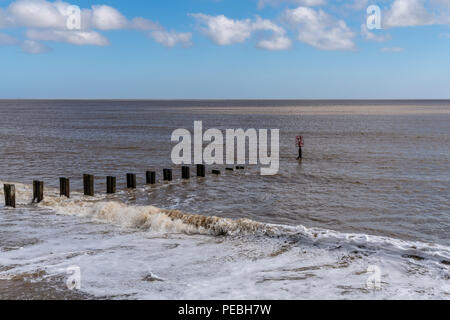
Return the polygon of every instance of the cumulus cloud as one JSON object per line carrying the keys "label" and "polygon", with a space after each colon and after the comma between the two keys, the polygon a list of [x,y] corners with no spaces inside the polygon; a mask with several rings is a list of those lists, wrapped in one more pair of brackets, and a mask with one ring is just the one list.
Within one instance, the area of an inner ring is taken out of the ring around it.
{"label": "cumulus cloud", "polygon": [[140,17],[136,17],[131,20],[129,24],[131,28],[138,30],[144,31],[155,30],[159,30],[162,28],[159,24],[144,18]]}
{"label": "cumulus cloud", "polygon": [[[119,30],[132,30],[144,33],[153,41],[167,47],[181,46],[186,47],[192,45],[192,33],[169,30],[158,23],[141,17],[127,18],[117,9],[107,5],[95,5],[81,10],[80,28],[76,30],[68,29],[68,16],[73,8],[70,3],[58,0],[52,2],[48,0],[15,0],[4,8],[0,8],[0,29],[25,28],[24,36],[20,41],[0,32],[0,44],[22,45],[23,50],[30,53],[37,53],[49,51],[44,42],[59,42],[80,45],[106,46],[110,43],[104,31]],[[233,19],[223,15],[192,14],[198,23],[201,31],[218,45],[223,46],[241,43],[251,40],[255,41],[255,47],[267,50],[285,50],[292,47],[292,42],[285,29],[287,25],[290,34],[294,30],[297,40],[322,50],[352,50],[356,47],[354,41],[358,30],[352,31],[345,22],[325,12],[321,7],[330,3],[336,9],[350,8],[364,11],[368,4],[374,3],[369,0],[334,1],[320,0],[257,0],[261,8],[268,5],[296,5],[282,11],[280,24],[257,16],[249,19]],[[435,24],[450,24],[450,0],[379,0],[387,10],[383,12],[383,27],[387,28],[430,25]],[[371,31],[364,24],[359,31],[362,39],[371,41],[384,42],[391,39],[391,35],[378,31]]]}
{"label": "cumulus cloud", "polygon": [[191,14],[201,25],[202,32],[208,36],[214,42],[218,45],[222,46],[246,42],[256,32],[270,32],[270,35],[262,39],[257,43],[257,47],[269,50],[284,50],[291,47],[291,40],[287,37],[284,29],[269,20],[258,17],[254,20],[248,19],[238,20],[230,19],[223,15],[213,16],[202,14]]}
{"label": "cumulus cloud", "polygon": [[240,20],[236,20],[230,19],[222,15],[217,16],[213,16],[202,14],[193,14],[191,15],[203,24],[202,31],[208,36],[217,44],[222,46],[237,43],[241,43],[246,41],[250,37],[252,32],[251,27],[251,19]]}
{"label": "cumulus cloud", "polygon": [[391,52],[396,53],[401,52],[405,49],[398,47],[384,47],[386,48],[381,48],[380,51],[383,52],[388,53],[386,52]]}
{"label": "cumulus cloud", "polygon": [[[8,7],[7,12],[10,16],[10,19],[14,25],[35,28],[67,29],[67,21],[69,14],[71,4],[62,1],[50,2],[43,0],[17,0]],[[83,9],[81,13],[81,29],[114,30],[123,29],[128,26],[128,21],[117,9],[104,5],[93,5],[91,9]]]}
{"label": "cumulus cloud", "polygon": [[355,49],[354,39],[355,34],[347,25],[344,20],[337,20],[320,9],[318,10],[306,7],[299,7],[294,9],[288,9],[283,13],[284,20],[297,30],[298,34],[298,40],[305,43],[322,50],[351,50]]}
{"label": "cumulus cloud", "polygon": [[6,27],[7,24],[6,19],[7,16],[1,7],[0,10],[0,28],[2,28]]}
{"label": "cumulus cloud", "polygon": [[50,48],[43,44],[36,41],[30,40],[25,40],[22,44],[22,49],[25,53],[34,54],[39,54],[44,53],[50,51]]}
{"label": "cumulus cloud", "polygon": [[23,43],[22,47],[25,52],[32,53],[39,53],[48,51],[40,41],[51,41],[68,43],[76,45],[87,45],[104,46],[109,44],[109,40],[100,31],[131,29],[139,31],[147,31],[151,30],[150,37],[159,43],[169,47],[180,43],[184,45],[190,44],[191,33],[178,33],[174,31],[168,31],[157,23],[143,18],[136,18],[129,20],[118,10],[106,5],[94,5],[89,9],[80,9],[80,24],[78,29],[68,28],[68,20],[73,11],[73,6],[67,2],[59,1],[51,2],[44,0],[18,0],[13,2],[5,9],[0,9],[0,28],[8,28],[23,27],[28,28],[25,34],[28,41]]}
{"label": "cumulus cloud", "polygon": [[[393,38],[388,34],[377,34],[374,32],[369,30],[368,29],[366,24],[362,24],[361,27],[361,33],[362,37],[366,40],[380,42],[385,42],[390,40]],[[378,30],[377,32],[383,32]]]}
{"label": "cumulus cloud", "polygon": [[88,45],[105,46],[109,44],[108,39],[97,32],[93,31],[77,31],[55,30],[41,30],[31,29],[26,31],[26,35],[28,39],[40,41],[48,41],[63,42],[72,44],[77,45]]}
{"label": "cumulus cloud", "polygon": [[127,19],[116,9],[106,5],[94,5],[91,10],[85,8],[82,13],[82,17],[81,21],[84,28],[89,28],[106,31],[107,30],[118,30],[127,28],[129,23]]}
{"label": "cumulus cloud", "polygon": [[425,7],[425,0],[395,0],[386,14],[383,25],[388,28],[393,27],[400,27],[417,26],[430,25],[436,22],[435,18],[433,16]]}
{"label": "cumulus cloud", "polygon": [[258,3],[258,8],[262,8],[268,5],[278,5],[284,3],[290,3],[303,6],[320,6],[326,4],[326,0],[259,0]]}
{"label": "cumulus cloud", "polygon": [[0,45],[14,45],[18,43],[18,40],[6,34],[4,34],[0,33]]}
{"label": "cumulus cloud", "polygon": [[187,47],[191,45],[192,33],[188,32],[184,33],[180,33],[173,31],[168,31],[163,27],[159,24],[144,18],[139,17],[133,19],[130,23],[131,28],[142,31],[146,31],[151,38],[155,41],[167,47],[173,47],[179,44],[184,47]]}
{"label": "cumulus cloud", "polygon": [[191,45],[191,41],[192,35],[191,33],[179,33],[171,31],[170,32],[165,30],[158,30],[150,32],[150,35],[155,41],[165,46],[169,47],[173,47],[179,44],[186,47]]}
{"label": "cumulus cloud", "polygon": [[267,50],[275,51],[278,50],[284,50],[288,49],[292,46],[292,42],[289,38],[282,36],[278,37],[276,37],[272,39],[267,40],[262,40],[258,42],[257,47]]}
{"label": "cumulus cloud", "polygon": [[353,2],[348,5],[349,6],[354,9],[357,10],[361,10],[367,8],[369,4],[369,0],[354,0]]}
{"label": "cumulus cloud", "polygon": [[257,47],[268,50],[285,50],[291,48],[292,42],[286,35],[286,31],[281,27],[269,20],[258,17],[252,24],[252,30],[254,31],[271,32],[272,34],[270,37],[259,40],[257,44]]}
{"label": "cumulus cloud", "polygon": [[64,28],[66,19],[64,16],[64,8],[68,6],[68,4],[61,2],[49,3],[51,2],[36,0],[18,0],[18,1],[11,3],[7,10],[7,12],[13,25],[18,26],[41,28]]}

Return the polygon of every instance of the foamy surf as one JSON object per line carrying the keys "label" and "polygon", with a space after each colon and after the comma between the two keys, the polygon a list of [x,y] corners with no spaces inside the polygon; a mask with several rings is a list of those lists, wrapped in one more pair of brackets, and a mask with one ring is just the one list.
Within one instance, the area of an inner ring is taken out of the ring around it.
{"label": "foamy surf", "polygon": [[263,236],[286,239],[291,243],[301,242],[326,248],[344,247],[349,248],[357,248],[367,251],[382,251],[388,254],[398,255],[417,260],[427,260],[449,265],[450,261],[450,249],[444,246],[362,234],[347,234],[329,230],[310,228],[302,226],[291,226],[268,224],[261,223],[247,219],[234,220],[225,218],[184,213],[176,210],[167,210],[150,206],[140,206],[130,205],[117,201],[96,200],[92,201],[49,197],[38,206],[48,208],[59,214],[75,215],[89,218],[97,222],[112,223],[123,227],[160,232],[209,235],[216,236]]}
{"label": "foamy surf", "polygon": [[[46,281],[64,273],[65,267],[75,264],[83,268],[85,292],[97,296],[114,295],[138,298],[200,298],[228,298],[230,292],[239,292],[236,298],[336,298],[340,297],[375,298],[410,298],[414,297],[447,298],[449,294],[449,248],[445,246],[360,234],[347,234],[329,230],[262,223],[246,219],[232,219],[192,214],[149,206],[139,206],[122,201],[120,194],[116,197],[99,195],[91,199],[75,192],[70,199],[59,197],[58,190],[46,188],[45,200],[38,205],[30,205],[31,186],[16,183],[18,205],[28,210],[29,217],[20,217],[31,224],[33,216],[37,221],[47,219],[48,226],[41,226],[40,241],[32,246],[25,245],[21,249],[2,252],[0,265],[11,266],[0,274],[4,279],[23,274],[37,274],[35,281]],[[382,269],[382,290],[369,290],[366,285],[367,267],[375,264]],[[55,217],[62,219],[81,219],[81,226],[60,225]],[[34,208],[57,215],[44,216],[32,212]],[[126,230],[124,234],[109,235],[115,228]],[[110,281],[105,285],[101,279]]]}
{"label": "foamy surf", "polygon": [[[446,265],[450,265],[450,248],[445,246],[414,241],[409,241],[372,235],[343,233],[317,228],[307,228],[303,226],[291,226],[261,223],[248,219],[232,219],[186,213],[176,210],[168,210],[150,206],[140,206],[127,204],[118,199],[110,200],[104,195],[98,195],[94,197],[85,197],[75,192],[70,199],[58,196],[58,189],[49,189],[45,199],[37,207],[51,210],[57,214],[78,216],[88,218],[95,222],[110,223],[123,227],[161,232],[208,235],[217,236],[245,236],[249,235],[288,239],[290,243],[301,242],[308,243],[312,245],[335,248],[344,246],[350,248],[357,248],[369,251],[377,251],[382,250],[387,254],[399,255],[413,259],[434,261]],[[20,203],[25,204],[31,196],[32,186],[15,183]]]}

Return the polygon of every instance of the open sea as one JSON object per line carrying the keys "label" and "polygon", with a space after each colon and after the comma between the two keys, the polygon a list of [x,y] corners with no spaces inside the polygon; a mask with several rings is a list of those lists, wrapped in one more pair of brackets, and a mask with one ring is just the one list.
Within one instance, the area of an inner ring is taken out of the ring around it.
{"label": "open sea", "polygon": [[[414,299],[450,299],[450,101],[117,101],[95,100],[66,101],[0,100],[0,299]],[[280,170],[276,176],[261,176],[259,165],[246,165],[244,170],[225,171],[225,165],[207,166],[207,178],[197,178],[192,165],[190,181],[181,181],[181,167],[171,163],[171,134],[175,129],[184,128],[193,131],[194,121],[203,121],[203,129],[280,129]],[[17,209],[4,208],[3,183],[15,183]],[[95,198],[82,196],[82,175],[86,173],[95,174]],[[31,204],[33,179],[45,181],[45,199],[39,204]],[[71,199],[59,197],[59,177],[71,178]],[[80,290],[69,290],[66,285],[74,269],[80,271]],[[117,176],[117,195],[106,195],[106,176]],[[137,190],[126,190],[126,173],[137,173]],[[145,173],[148,169],[157,171],[157,185],[145,186]],[[296,135],[304,135],[303,161],[297,161]],[[174,178],[170,183],[162,182],[162,168],[173,168]],[[221,169],[222,176],[210,175],[211,169]]]}

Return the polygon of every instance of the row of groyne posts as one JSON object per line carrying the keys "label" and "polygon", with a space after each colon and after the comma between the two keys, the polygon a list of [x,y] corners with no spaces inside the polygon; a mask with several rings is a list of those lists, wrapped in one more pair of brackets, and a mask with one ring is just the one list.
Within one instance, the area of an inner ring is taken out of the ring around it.
{"label": "row of groyne posts", "polygon": [[[16,206],[15,185],[11,184],[4,184],[5,206],[15,208]],[[44,198],[44,181],[33,181],[33,198],[32,203],[40,203]],[[83,177],[83,181],[84,195],[94,197],[94,175],[84,174]],[[64,196],[70,199],[70,179],[62,177],[60,179],[60,196]],[[112,194],[116,193],[116,177],[112,176],[106,176],[106,194]],[[146,185],[156,185],[156,171],[146,171]],[[136,174],[128,173],[126,176],[128,189],[136,189]],[[172,169],[163,169],[163,181],[168,182],[173,181],[173,173]],[[188,166],[182,166],[181,177],[184,180],[188,180],[191,178],[190,167]],[[206,167],[202,164],[197,164],[197,177],[206,177]],[[218,170],[212,170],[212,175],[220,175],[222,171]],[[236,170],[243,170],[244,166],[236,166]],[[234,168],[226,168],[227,171],[234,171]]]}

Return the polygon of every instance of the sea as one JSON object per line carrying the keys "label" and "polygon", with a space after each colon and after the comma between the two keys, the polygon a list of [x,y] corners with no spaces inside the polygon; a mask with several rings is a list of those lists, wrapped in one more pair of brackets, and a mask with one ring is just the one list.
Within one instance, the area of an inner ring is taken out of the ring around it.
{"label": "sea", "polygon": [[[449,300],[450,294],[450,101],[260,100],[0,100],[0,299],[393,299],[426,299]],[[203,129],[280,129],[279,171],[276,175],[262,176],[260,170],[262,165],[245,163],[243,170],[226,171],[227,164],[206,165],[206,178],[197,178],[195,165],[191,165],[191,179],[181,180],[181,166],[172,162],[172,133],[177,129],[193,130],[195,121],[202,121]],[[16,189],[16,208],[5,208],[3,184],[14,184]],[[95,175],[95,197],[83,196],[83,174]],[[44,181],[44,201],[32,204],[33,180]],[[70,178],[71,196],[67,198],[59,195],[59,177]],[[106,195],[106,176],[117,176],[117,194]],[[296,138],[300,134],[304,139],[303,160],[297,160]],[[137,189],[126,189],[126,173],[136,173]],[[157,184],[146,186],[145,171],[156,171]],[[165,183],[161,174],[165,168],[173,169],[173,180]],[[221,175],[211,175],[213,169],[221,170]]]}

